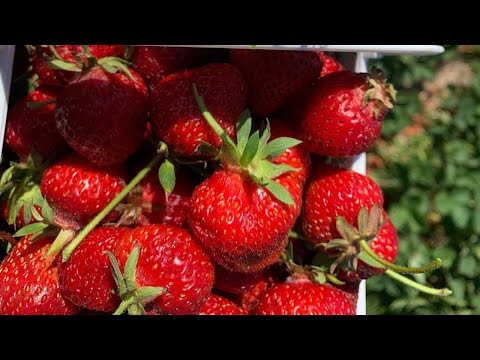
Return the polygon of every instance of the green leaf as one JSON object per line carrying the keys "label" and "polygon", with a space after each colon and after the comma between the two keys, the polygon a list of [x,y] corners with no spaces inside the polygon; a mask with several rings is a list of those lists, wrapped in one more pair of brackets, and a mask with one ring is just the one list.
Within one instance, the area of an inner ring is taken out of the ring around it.
{"label": "green leaf", "polygon": [[49,227],[49,224],[42,222],[38,222],[36,223],[30,224],[23,227],[14,234],[15,237],[21,237],[38,232]]}
{"label": "green leaf", "polygon": [[358,214],[357,223],[358,229],[361,235],[363,236],[367,234],[368,234],[368,224],[369,216],[368,209],[364,207],[362,207]]}
{"label": "green leaf", "polygon": [[158,287],[142,287],[137,289],[137,295],[142,304],[147,304],[154,300],[159,296],[163,294],[167,291],[166,288]]}
{"label": "green leaf", "polygon": [[31,206],[31,211],[34,219],[38,222],[44,221],[44,219],[41,215],[37,210],[35,206]]}
{"label": "green leaf", "polygon": [[159,169],[159,180],[164,190],[169,194],[173,191],[176,182],[175,167],[172,162],[171,162],[167,159],[165,159],[163,163],[161,165]]}
{"label": "green leaf", "polygon": [[467,277],[471,279],[475,279],[477,272],[478,274],[477,266],[477,262],[474,256],[469,254],[464,257],[460,257],[458,265],[458,273]]}
{"label": "green leaf", "polygon": [[83,71],[77,66],[79,65],[69,62],[67,62],[63,60],[55,59],[56,60],[51,60],[47,62],[47,65],[54,69],[70,71],[79,72]]}
{"label": "green leaf", "polygon": [[110,251],[106,251],[105,253],[106,253],[110,260],[112,269],[112,273],[120,294],[123,294],[127,292],[127,288],[120,269],[118,262],[114,256]]}
{"label": "green leaf", "polygon": [[362,250],[358,255],[358,259],[360,260],[366,264],[374,268],[385,269],[386,267],[381,264],[374,259]]}
{"label": "green leaf", "polygon": [[273,180],[269,180],[265,186],[265,187],[272,195],[280,201],[288,205],[294,205],[294,202],[292,197],[288,190],[284,187]]}
{"label": "green leaf", "polygon": [[249,109],[245,109],[240,115],[236,125],[237,146],[239,154],[243,154],[245,147],[248,143],[252,126],[252,119],[251,114]]}
{"label": "green leaf", "polygon": [[258,151],[257,155],[260,155],[264,150],[264,149],[268,142],[271,136],[271,129],[269,120],[267,118],[264,123],[263,121],[261,127],[260,131],[261,135],[259,142]]}
{"label": "green leaf", "polygon": [[358,230],[354,226],[349,223],[342,217],[337,217],[336,220],[336,228],[342,237],[344,239],[348,241],[354,241],[360,238],[360,234]]}
{"label": "green leaf", "polygon": [[240,164],[245,167],[249,165],[254,157],[257,153],[259,142],[259,131],[256,131],[248,140],[240,159]]}
{"label": "green leaf", "polygon": [[269,161],[262,161],[259,168],[255,169],[258,176],[262,178],[270,179],[274,179],[285,173],[290,172],[297,172],[301,170],[285,164],[275,164]]}
{"label": "green leaf", "polygon": [[273,140],[268,143],[263,150],[259,155],[259,159],[264,159],[268,157],[272,159],[276,158],[282,154],[288,149],[292,147],[296,146],[302,143],[302,141],[293,138],[285,137],[281,137]]}
{"label": "green leaf", "polygon": [[136,289],[135,277],[136,269],[137,264],[140,252],[140,246],[138,243],[132,250],[126,261],[124,269],[124,277],[126,285],[128,289],[128,290],[132,290]]}

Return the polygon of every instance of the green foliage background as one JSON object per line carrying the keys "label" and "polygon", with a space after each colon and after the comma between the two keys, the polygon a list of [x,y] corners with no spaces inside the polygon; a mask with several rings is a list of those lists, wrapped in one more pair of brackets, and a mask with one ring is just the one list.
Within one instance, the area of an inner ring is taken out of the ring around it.
{"label": "green foliage background", "polygon": [[379,140],[369,158],[371,169],[370,174],[381,186],[385,195],[387,209],[399,233],[400,251],[397,263],[415,266],[426,263],[438,256],[444,260],[444,267],[431,274],[416,276],[418,281],[437,287],[448,287],[454,291],[453,295],[445,299],[421,295],[385,276],[374,278],[367,283],[367,314],[480,314],[480,107],[480,52],[477,46],[446,46],[446,51],[443,55],[430,57],[396,56],[373,60],[370,64],[383,69],[398,91],[398,104],[384,122],[383,138]]}

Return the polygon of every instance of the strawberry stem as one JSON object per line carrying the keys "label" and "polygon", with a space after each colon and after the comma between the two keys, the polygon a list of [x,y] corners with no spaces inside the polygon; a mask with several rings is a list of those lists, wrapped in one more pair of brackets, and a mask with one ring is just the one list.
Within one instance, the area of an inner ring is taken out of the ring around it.
{"label": "strawberry stem", "polygon": [[67,245],[62,254],[62,261],[66,262],[69,258],[74,250],[89,233],[113,210],[140,182],[160,161],[164,159],[167,151],[167,147],[165,143],[162,142],[157,154],[150,162],[147,166],[143,168],[119,194],[99,213],[95,216],[75,238]]}
{"label": "strawberry stem", "polygon": [[7,241],[9,243],[13,246],[15,246],[17,243],[17,239],[15,239],[12,235],[7,233],[8,232],[0,231],[0,239],[3,240]]}
{"label": "strawberry stem", "polygon": [[418,283],[399,274],[389,269],[385,270],[385,274],[398,281],[421,292],[431,295],[442,297],[448,296],[452,294],[451,290],[447,288],[437,289],[426,286]]}
{"label": "strawberry stem", "polygon": [[289,238],[297,239],[305,241],[308,241],[308,239],[303,235],[296,232],[292,230],[291,230],[288,236],[289,236]]}
{"label": "strawberry stem", "polygon": [[203,116],[208,123],[217,135],[220,137],[224,134],[224,130],[222,128],[216,120],[209,111],[205,104],[204,99],[199,95],[198,90],[196,84],[192,84],[195,99],[198,106]]}
{"label": "strawberry stem", "polygon": [[408,274],[416,274],[428,272],[432,271],[439,268],[442,264],[442,260],[438,258],[434,260],[429,264],[422,266],[413,268],[396,265],[381,258],[369,247],[368,243],[364,240],[360,240],[359,243],[361,248],[371,257],[376,261],[388,268],[396,272]]}

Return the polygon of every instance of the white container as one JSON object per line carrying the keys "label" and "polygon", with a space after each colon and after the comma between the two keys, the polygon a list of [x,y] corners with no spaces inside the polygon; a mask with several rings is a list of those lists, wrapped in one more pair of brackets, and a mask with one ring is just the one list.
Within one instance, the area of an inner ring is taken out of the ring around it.
{"label": "white container", "polygon": [[[319,50],[333,52],[340,52],[349,53],[345,66],[351,70],[358,72],[366,72],[368,59],[377,57],[378,55],[389,54],[433,55],[442,53],[445,49],[441,46],[435,45],[255,45],[255,49],[274,50]],[[15,46],[11,45],[0,45],[0,154],[2,151],[6,118],[8,107],[8,100],[10,88],[14,56]],[[366,315],[366,301],[365,282],[363,281],[360,286],[357,308],[357,315]],[[352,169],[362,174],[366,174],[366,153],[358,156],[352,166]],[[196,47],[217,48],[241,48],[248,49],[250,45],[157,45],[161,46]]]}

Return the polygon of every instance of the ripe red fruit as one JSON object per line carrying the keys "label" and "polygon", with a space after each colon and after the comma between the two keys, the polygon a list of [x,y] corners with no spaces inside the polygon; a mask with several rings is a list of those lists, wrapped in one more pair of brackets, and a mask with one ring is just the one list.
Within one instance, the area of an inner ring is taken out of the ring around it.
{"label": "ripe red fruit", "polygon": [[248,177],[233,171],[219,170],[197,187],[192,196],[188,223],[193,233],[201,242],[216,263],[231,271],[238,272],[256,272],[274,263],[279,256],[289,232],[299,214],[302,201],[302,188],[297,179],[289,178],[286,173],[277,178],[276,182],[284,186],[290,193],[293,199],[293,205],[288,205],[279,201],[268,191],[254,182]]}
{"label": "ripe red fruit", "polygon": [[279,284],[266,291],[261,300],[257,312],[258,315],[355,315],[355,309],[346,296],[338,290],[328,285],[322,285],[306,282],[301,283],[295,283],[289,284],[287,283]]}
{"label": "ripe red fruit", "polygon": [[[121,192],[125,185],[124,178],[126,178],[126,170],[123,166],[99,167],[89,163],[78,155],[73,153],[54,164],[45,170],[40,185],[41,191],[48,203],[53,209],[56,216],[68,222],[73,222],[78,227],[86,224],[108,204],[117,195]],[[118,214],[112,211],[106,221],[112,221]]]}
{"label": "ripe red fruit", "polygon": [[175,187],[171,193],[167,195],[159,181],[158,176],[158,171],[153,171],[139,183],[142,189],[142,195],[141,199],[142,203],[148,205],[148,209],[143,208],[135,223],[141,225],[158,224],[173,225],[179,227],[184,227],[186,223],[187,214],[189,206],[189,201],[194,188],[191,176],[188,172],[184,171],[177,173]]}
{"label": "ripe red fruit", "polygon": [[204,49],[199,48],[177,47],[151,46],[136,46],[131,61],[135,65],[135,69],[143,78],[149,89],[153,89],[156,84],[165,77],[175,72],[187,69],[199,64],[204,54]]}
{"label": "ripe red fruit", "polygon": [[291,96],[308,86],[319,77],[321,71],[322,63],[319,57],[315,52],[305,51],[277,51],[255,50],[239,50],[235,49],[230,51],[231,62],[240,69],[248,84],[248,104],[253,113],[260,115],[269,115],[279,110]]}
{"label": "ripe red fruit", "polygon": [[120,299],[116,292],[116,285],[112,274],[110,261],[106,251],[112,251],[125,233],[127,233],[130,229],[122,227],[101,227],[93,230],[74,251],[67,262],[61,262],[59,265],[59,282],[62,295],[78,306],[90,310],[105,312],[114,312],[120,303]]}
{"label": "ripe red fruit", "polygon": [[321,51],[318,54],[323,63],[322,69],[321,72],[320,77],[322,77],[334,72],[338,72],[343,71],[345,70],[341,63],[337,61],[337,60]]}
{"label": "ripe red fruit", "polygon": [[26,236],[14,247],[0,265],[0,315],[73,315],[78,313],[80,309],[62,296],[59,289],[58,278],[57,259],[51,257],[43,259],[55,237],[47,237],[30,242],[30,236]]}
{"label": "ripe red fruit", "polygon": [[[272,160],[273,163],[278,164],[283,164],[292,166],[293,168],[300,169],[299,171],[288,173],[287,176],[297,179],[303,186],[308,178],[310,172],[311,164],[310,154],[302,143],[294,147],[289,148],[282,154]],[[290,126],[280,119],[272,119],[272,139],[283,137],[289,137],[294,138],[296,134],[290,127]]]}
{"label": "ripe red fruit", "polygon": [[380,74],[358,74],[347,71],[342,71],[329,74],[319,80],[307,100],[300,115],[299,135],[309,150],[314,153],[321,156],[343,157],[352,156],[368,151],[381,132],[383,119],[388,109],[393,107],[390,100],[395,98],[395,92],[392,87],[388,85]]}
{"label": "ripe red fruit", "polygon": [[233,302],[222,297],[217,295],[212,294],[208,297],[207,301],[197,315],[246,315],[246,311],[240,308]]}
{"label": "ripe red fruit", "polygon": [[231,294],[241,294],[249,291],[254,288],[263,277],[263,271],[252,273],[244,273],[232,272],[217,266],[215,270],[215,279],[214,288],[221,291]]}
{"label": "ripe red fruit", "polygon": [[61,154],[69,148],[57,129],[54,115],[55,103],[49,104],[39,107],[29,107],[27,103],[34,102],[42,102],[53,99],[59,94],[56,90],[40,87],[31,92],[21,100],[12,108],[8,111],[7,123],[5,133],[5,142],[9,148],[17,154],[22,162],[26,161],[33,148],[45,159],[54,154]]}
{"label": "ripe red fruit", "polygon": [[[380,229],[376,237],[369,242],[369,247],[381,258],[392,263],[395,261],[398,253],[398,239],[396,230],[393,224],[384,212],[383,216],[385,221],[383,225]],[[382,274],[386,269],[380,268],[376,268],[368,265],[359,259],[356,270],[352,269],[346,271],[340,270],[337,276],[342,281],[354,282],[363,279],[368,279],[373,276]]]}
{"label": "ripe red fruit", "polygon": [[312,243],[328,242],[332,239],[341,237],[336,227],[336,217],[342,216],[346,221],[354,226],[357,226],[357,215],[362,207],[367,208],[369,211],[376,203],[381,208],[383,205],[383,197],[382,192],[378,185],[371,179],[365,176],[347,169],[342,169],[324,165],[317,165],[312,175],[306,186],[304,204],[304,210],[302,216],[302,228],[304,233]]}
{"label": "ripe red fruit", "polygon": [[165,314],[193,314],[198,312],[206,302],[212,288],[214,276],[214,268],[209,259],[186,231],[172,226],[160,225],[152,225],[136,228],[125,234],[115,248],[114,254],[119,263],[122,272],[128,257],[136,245],[140,243],[140,251],[134,280],[138,287],[149,286],[166,288],[166,292],[152,301],[152,305],[158,310]]}
{"label": "ripe red fruit", "polygon": [[175,73],[161,80],[155,87],[151,95],[152,109],[151,114],[151,121],[157,136],[169,145],[169,150],[181,156],[194,157],[200,156],[194,153],[201,141],[208,142],[219,149],[222,141],[205,121],[196,103],[192,90],[193,82],[198,86],[199,91],[204,96],[206,105],[225,131],[231,136],[235,133],[235,124],[239,116],[246,107],[246,83],[237,68],[228,64],[209,64],[191,70]]}
{"label": "ripe red fruit", "polygon": [[57,106],[55,110],[55,117],[58,129],[70,146],[91,162],[98,165],[105,166],[122,163],[139,147],[143,140],[146,126],[147,104],[147,88],[138,74],[130,70],[136,81],[131,80],[125,73],[109,73],[97,66],[77,74],[57,97]]}
{"label": "ripe red fruit", "polygon": [[[51,49],[47,46],[37,46],[32,56],[32,63],[34,71],[39,77],[41,83],[47,85],[61,87],[65,86],[75,74],[74,72],[60,70],[51,68],[47,63],[47,57],[51,57],[53,55]],[[92,56],[98,59],[113,56],[121,56],[124,52],[126,48],[122,45],[88,45],[88,48]],[[83,53],[82,45],[56,45],[54,47],[61,59],[72,63],[79,64],[74,55],[74,54],[79,55]]]}

